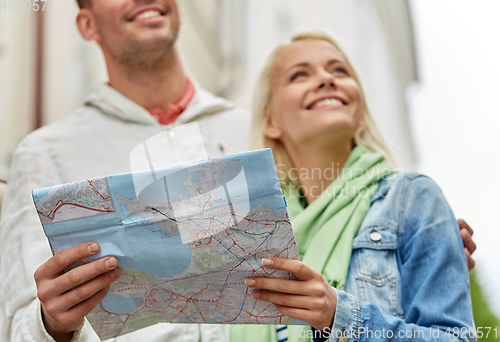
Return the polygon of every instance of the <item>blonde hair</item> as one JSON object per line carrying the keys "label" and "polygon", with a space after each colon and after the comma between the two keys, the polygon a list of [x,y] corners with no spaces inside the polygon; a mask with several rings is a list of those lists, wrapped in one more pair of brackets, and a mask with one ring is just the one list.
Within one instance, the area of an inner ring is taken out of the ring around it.
{"label": "blonde hair", "polygon": [[278,172],[286,174],[284,178],[279,177],[283,187],[292,181],[292,178],[297,179],[292,162],[284,146],[279,140],[268,138],[265,133],[267,118],[268,120],[268,108],[271,102],[272,92],[273,66],[278,55],[287,47],[294,42],[305,40],[323,40],[333,45],[344,57],[347,65],[351,71],[351,75],[358,84],[360,88],[362,107],[363,124],[359,128],[355,134],[354,140],[357,145],[364,145],[373,151],[383,154],[388,161],[394,165],[393,159],[368,109],[365,98],[359,79],[352,66],[342,49],[338,45],[331,36],[326,33],[319,31],[306,31],[295,35],[287,42],[280,44],[271,54],[268,58],[256,84],[253,101],[252,134],[252,148],[256,149],[267,148],[271,148],[274,156],[275,162]]}

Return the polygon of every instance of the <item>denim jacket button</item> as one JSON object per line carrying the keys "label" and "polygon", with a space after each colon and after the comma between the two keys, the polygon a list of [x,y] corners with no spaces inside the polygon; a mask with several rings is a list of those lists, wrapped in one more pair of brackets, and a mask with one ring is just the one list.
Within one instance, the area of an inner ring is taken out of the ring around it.
{"label": "denim jacket button", "polygon": [[338,340],[338,342],[349,342],[348,338],[346,336],[347,332],[347,328],[344,328],[344,332],[343,330],[342,334]]}
{"label": "denim jacket button", "polygon": [[377,242],[381,240],[382,238],[381,234],[375,231],[373,231],[370,235],[370,239],[375,242]]}

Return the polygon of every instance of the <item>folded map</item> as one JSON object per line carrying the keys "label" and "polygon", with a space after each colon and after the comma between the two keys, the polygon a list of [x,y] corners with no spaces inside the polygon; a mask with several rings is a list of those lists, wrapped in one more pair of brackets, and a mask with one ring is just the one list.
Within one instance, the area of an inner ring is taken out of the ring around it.
{"label": "folded map", "polygon": [[86,318],[102,340],[125,334],[160,322],[181,323],[258,324],[294,324],[294,320],[279,313],[274,305],[254,299],[244,281],[247,277],[274,277],[294,279],[290,273],[264,268],[261,263],[262,258],[273,256],[298,260],[298,253],[286,206],[280,187],[271,150],[267,149],[230,155],[182,165],[81,181],[32,191],[34,202],[53,253],[86,242],[95,241],[101,245],[100,253],[82,263],[110,255],[117,257],[122,274],[111,286],[109,293]]}

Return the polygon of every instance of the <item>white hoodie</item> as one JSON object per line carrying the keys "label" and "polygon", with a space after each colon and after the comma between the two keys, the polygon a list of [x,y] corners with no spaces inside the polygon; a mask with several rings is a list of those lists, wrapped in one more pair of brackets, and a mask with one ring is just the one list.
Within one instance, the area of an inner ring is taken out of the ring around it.
{"label": "white hoodie", "polygon": [[[107,85],[99,85],[89,96],[84,105],[68,116],[29,135],[21,142],[14,156],[2,210],[0,225],[0,342],[27,341],[54,341],[45,331],[41,318],[40,302],[37,298],[33,274],[38,267],[52,256],[48,242],[45,236],[32,200],[31,190],[91,178],[130,172],[130,154],[133,149],[147,139],[173,126],[197,121],[209,157],[248,150],[250,119],[249,113],[236,108],[230,102],[214,96],[195,85],[195,95],[184,112],[179,116],[173,125],[161,126],[149,112]],[[132,341],[228,341],[227,329],[222,325],[170,324],[159,324],[116,338],[117,342]],[[74,337],[72,341],[99,341],[98,337],[87,322]]]}

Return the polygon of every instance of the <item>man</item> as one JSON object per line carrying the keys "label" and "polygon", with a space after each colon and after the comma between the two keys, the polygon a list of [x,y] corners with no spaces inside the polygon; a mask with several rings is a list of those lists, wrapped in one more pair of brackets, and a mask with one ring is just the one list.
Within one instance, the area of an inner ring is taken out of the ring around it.
{"label": "man", "polygon": [[[0,341],[98,341],[98,337],[87,323],[83,325],[85,315],[93,309],[107,293],[109,286],[120,274],[115,257],[104,258],[64,273],[64,269],[73,262],[97,253],[99,246],[91,243],[76,246],[52,256],[31,199],[31,190],[63,183],[130,171],[130,153],[138,144],[163,131],[166,127],[197,121],[209,156],[238,152],[248,149],[249,114],[237,109],[230,103],[212,95],[194,85],[184,74],[175,46],[180,24],[176,0],[79,0],[80,10],[77,16],[77,27],[85,39],[97,41],[103,50],[109,74],[109,85],[99,85],[89,96],[84,105],[64,119],[30,134],[20,145],[14,157],[9,185],[5,198],[0,227],[1,273],[0,296]],[[119,337],[115,341],[224,341],[227,336],[222,325],[190,325],[160,324]],[[464,237],[469,240],[471,233],[464,228]]]}
{"label": "man", "polygon": [[[1,336],[0,341],[52,341],[52,337],[57,341],[98,341],[97,336],[88,325],[82,329],[83,318],[106,294],[110,284],[119,274],[115,258],[95,261],[65,274],[61,272],[74,260],[96,253],[86,245],[69,249],[52,258],[50,250],[30,198],[33,189],[95,177],[130,172],[130,153],[140,143],[174,125],[197,121],[209,157],[248,150],[249,113],[236,109],[232,104],[201,89],[186,78],[174,45],[179,31],[180,19],[176,2],[172,0],[145,1],[131,0],[86,0],[79,3],[81,9],[76,20],[78,28],[84,38],[97,41],[103,50],[109,74],[109,85],[98,86],[90,95],[83,106],[64,119],[30,134],[20,145],[14,157],[9,185],[4,204],[1,226]],[[136,341],[140,338],[147,341],[225,341],[224,327],[220,325],[177,325],[161,324],[118,338],[117,341]]]}

